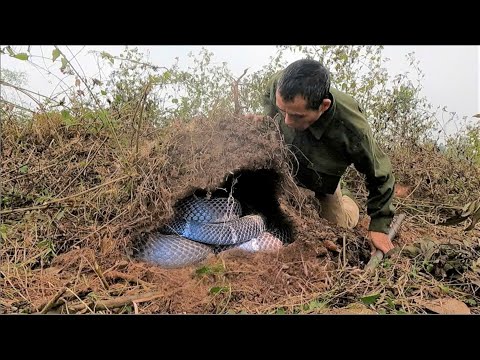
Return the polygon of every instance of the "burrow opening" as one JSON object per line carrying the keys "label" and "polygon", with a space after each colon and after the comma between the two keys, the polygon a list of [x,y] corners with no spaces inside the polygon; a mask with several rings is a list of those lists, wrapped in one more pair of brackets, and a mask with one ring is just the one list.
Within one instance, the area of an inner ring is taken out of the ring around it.
{"label": "burrow opening", "polygon": [[[275,169],[258,169],[254,170],[246,169],[242,169],[235,172],[228,174],[222,184],[221,184],[213,190],[197,189],[193,190],[190,196],[194,195],[200,197],[228,197],[230,194],[239,201],[242,207],[242,215],[258,214],[264,216],[266,222],[267,230],[274,232],[279,231],[288,243],[293,242],[293,223],[289,218],[282,210],[278,199],[281,194],[281,187],[282,175],[278,173]],[[184,199],[179,199],[178,202],[182,201]]]}

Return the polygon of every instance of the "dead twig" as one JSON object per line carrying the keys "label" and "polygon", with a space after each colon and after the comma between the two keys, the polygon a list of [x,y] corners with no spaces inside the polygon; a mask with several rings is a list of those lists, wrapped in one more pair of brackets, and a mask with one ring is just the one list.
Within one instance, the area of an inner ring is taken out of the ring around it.
{"label": "dead twig", "polygon": [[65,293],[71,282],[69,282],[59,290],[49,301],[45,304],[40,312],[40,314],[45,314],[51,309],[59,305],[57,303],[60,297]]}
{"label": "dead twig", "polygon": [[234,100],[234,113],[237,117],[241,112],[241,108],[239,96],[239,83],[242,77],[247,73],[248,69],[247,67],[239,78],[233,81],[232,88]]}
{"label": "dead twig", "polygon": [[97,261],[94,259],[93,269],[98,276],[102,283],[102,284],[106,290],[109,290],[109,286],[108,283],[105,278]]}
{"label": "dead twig", "polygon": [[157,298],[165,295],[165,292],[151,292],[141,295],[132,295],[115,298],[110,300],[100,301],[95,302],[93,301],[89,302],[89,304],[80,304],[68,306],[68,311],[78,312],[88,307],[95,309],[97,311],[105,310],[109,310],[129,305],[133,305],[134,302],[138,304],[138,303],[150,301]]}
{"label": "dead twig", "polygon": [[150,287],[148,282],[146,282],[133,275],[126,274],[118,271],[111,271],[104,273],[105,277],[112,280],[117,279],[123,279],[130,282],[135,283],[141,284],[145,287]]}

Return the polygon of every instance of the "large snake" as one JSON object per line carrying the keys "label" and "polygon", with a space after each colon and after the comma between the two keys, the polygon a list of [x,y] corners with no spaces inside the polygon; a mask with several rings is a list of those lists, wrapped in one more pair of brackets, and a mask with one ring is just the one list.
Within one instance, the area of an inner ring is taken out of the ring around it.
{"label": "large snake", "polygon": [[271,251],[281,248],[286,240],[283,234],[276,229],[267,229],[264,216],[253,214],[242,216],[242,206],[235,198],[200,198],[192,196],[178,203],[175,207],[175,215],[174,219],[158,231],[147,236],[139,252],[138,256],[141,260],[153,263],[162,267],[170,268],[181,267],[199,262],[213,253],[234,248],[250,252]]}

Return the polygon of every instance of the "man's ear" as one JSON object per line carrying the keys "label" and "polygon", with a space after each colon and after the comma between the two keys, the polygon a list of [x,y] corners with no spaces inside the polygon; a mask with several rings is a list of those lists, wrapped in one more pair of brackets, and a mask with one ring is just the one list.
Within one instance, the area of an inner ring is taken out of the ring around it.
{"label": "man's ear", "polygon": [[322,104],[320,106],[320,110],[322,113],[327,111],[330,108],[331,104],[331,100],[329,99],[323,99]]}

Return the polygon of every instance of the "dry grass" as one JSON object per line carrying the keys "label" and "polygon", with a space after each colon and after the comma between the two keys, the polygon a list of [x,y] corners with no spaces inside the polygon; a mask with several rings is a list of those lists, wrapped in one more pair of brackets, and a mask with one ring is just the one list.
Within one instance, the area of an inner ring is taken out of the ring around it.
{"label": "dry grass", "polygon": [[[0,312],[9,313],[94,313],[322,313],[354,308],[353,312],[426,313],[425,301],[449,296],[466,302],[472,312],[479,313],[478,278],[474,264],[478,257],[478,229],[466,234],[459,228],[443,228],[432,225],[432,218],[442,215],[418,204],[422,201],[460,203],[478,189],[479,177],[469,182],[479,169],[459,167],[453,180],[446,177],[427,156],[403,153],[403,158],[393,157],[398,179],[415,190],[408,197],[395,201],[402,211],[415,208],[404,225],[398,244],[424,243],[427,238],[450,244],[450,258],[459,253],[466,265],[458,276],[439,276],[427,264],[444,264],[431,256],[425,263],[425,252],[412,257],[403,252],[396,258],[388,259],[373,277],[367,277],[362,269],[369,256],[365,238],[367,217],[356,231],[349,231],[330,226],[318,217],[316,201],[294,186],[289,175],[286,154],[275,128],[267,124],[252,124],[228,114],[218,113],[209,118],[177,121],[162,129],[154,128],[144,120],[139,129],[134,120],[119,122],[104,114],[90,114],[68,125],[59,114],[37,114],[31,123],[19,123],[13,119],[5,120],[2,126],[1,191]],[[180,269],[167,270],[131,259],[132,248],[140,234],[160,226],[173,215],[172,207],[176,201],[200,189],[220,192],[227,178],[241,169],[272,169],[282,176],[277,190],[282,212],[289,218],[294,226],[295,241],[274,254],[248,254],[225,252],[211,257],[201,264]],[[468,244],[460,248],[452,239]],[[444,259],[444,253],[438,250],[438,259]]]}

